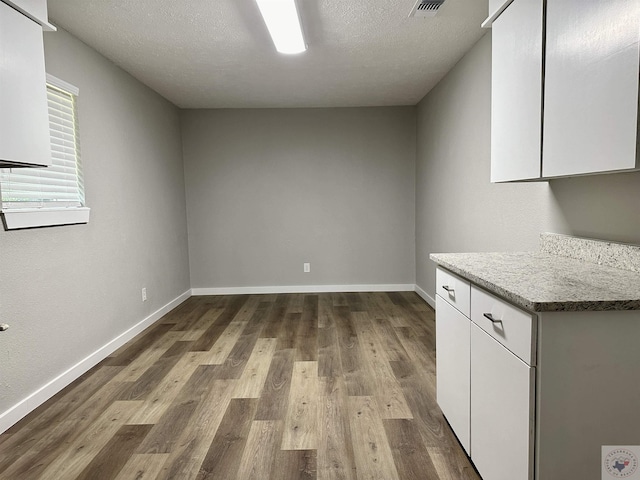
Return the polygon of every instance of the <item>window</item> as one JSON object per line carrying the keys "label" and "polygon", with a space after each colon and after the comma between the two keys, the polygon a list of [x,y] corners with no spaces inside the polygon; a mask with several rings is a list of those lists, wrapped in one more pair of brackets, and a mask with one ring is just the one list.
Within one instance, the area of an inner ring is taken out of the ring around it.
{"label": "window", "polygon": [[52,161],[52,165],[45,168],[26,168],[0,169],[0,189],[4,222],[6,230],[25,228],[82,223],[88,223],[90,209],[85,207],[83,178],[81,169],[76,104],[78,88],[47,74],[47,94]]}

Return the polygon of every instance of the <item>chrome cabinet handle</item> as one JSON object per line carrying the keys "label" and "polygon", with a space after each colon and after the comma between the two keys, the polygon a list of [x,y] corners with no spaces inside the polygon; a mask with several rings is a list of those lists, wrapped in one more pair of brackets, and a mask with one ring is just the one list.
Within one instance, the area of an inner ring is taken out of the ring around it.
{"label": "chrome cabinet handle", "polygon": [[483,316],[488,319],[493,323],[502,323],[502,321],[498,319],[495,319],[491,313],[483,313]]}
{"label": "chrome cabinet handle", "polygon": [[454,289],[446,285],[443,285],[442,288],[449,293],[453,293],[454,291]]}

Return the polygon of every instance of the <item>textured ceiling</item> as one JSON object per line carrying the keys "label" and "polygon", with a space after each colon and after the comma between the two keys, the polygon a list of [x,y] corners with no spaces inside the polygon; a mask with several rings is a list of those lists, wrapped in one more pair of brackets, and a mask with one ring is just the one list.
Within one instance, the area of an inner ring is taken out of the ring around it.
{"label": "textured ceiling", "polygon": [[297,0],[309,49],[303,54],[288,56],[276,53],[254,0],[48,0],[50,21],[68,31],[92,47],[179,107],[188,108],[311,107],[414,105],[427,93],[485,32],[479,26],[487,15],[488,0],[446,0],[435,18],[407,18],[416,0]]}

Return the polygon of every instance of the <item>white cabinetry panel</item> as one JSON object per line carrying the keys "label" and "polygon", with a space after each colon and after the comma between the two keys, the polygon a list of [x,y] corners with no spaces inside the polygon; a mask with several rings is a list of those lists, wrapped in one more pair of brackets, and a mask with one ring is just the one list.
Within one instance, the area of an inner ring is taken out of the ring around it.
{"label": "white cabinetry panel", "polygon": [[524,363],[476,325],[471,323],[471,457],[483,480],[533,480],[534,415],[534,393],[535,369]]}
{"label": "white cabinetry panel", "polygon": [[640,0],[585,1],[581,0],[549,0],[547,7],[544,130],[543,151],[543,177],[549,177],[631,169],[637,168],[638,105]]}
{"label": "white cabinetry panel", "polygon": [[437,355],[437,402],[467,453],[470,454],[470,320],[436,294],[437,319],[436,323]]}
{"label": "white cabinetry panel", "polygon": [[492,25],[492,81],[491,182],[498,182],[539,178],[541,166],[542,92],[542,62],[543,2],[539,0],[514,0]]}
{"label": "white cabinetry panel", "polygon": [[4,3],[0,3],[0,82],[0,165],[3,160],[26,165],[44,166],[51,164],[44,58],[42,27]]}
{"label": "white cabinetry panel", "polygon": [[609,476],[601,477],[601,456],[590,452],[599,452],[602,445],[640,445],[640,415],[637,410],[640,403],[640,349],[637,344],[640,337],[640,311],[593,311],[589,312],[545,312],[541,317],[540,362],[537,368],[540,395],[538,399],[537,454],[540,460],[536,467],[537,479],[572,478],[583,480],[600,480]]}

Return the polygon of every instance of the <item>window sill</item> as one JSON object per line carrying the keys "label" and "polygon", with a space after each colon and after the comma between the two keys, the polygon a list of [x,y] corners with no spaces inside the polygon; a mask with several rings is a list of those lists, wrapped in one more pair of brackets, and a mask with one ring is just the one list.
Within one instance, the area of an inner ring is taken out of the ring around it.
{"label": "window sill", "polygon": [[33,208],[11,209],[3,209],[2,214],[5,230],[11,230],[77,224],[85,224],[89,222],[90,208],[86,207],[70,207],[66,208]]}

